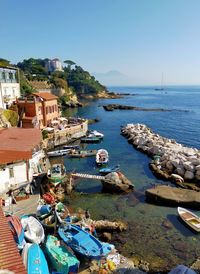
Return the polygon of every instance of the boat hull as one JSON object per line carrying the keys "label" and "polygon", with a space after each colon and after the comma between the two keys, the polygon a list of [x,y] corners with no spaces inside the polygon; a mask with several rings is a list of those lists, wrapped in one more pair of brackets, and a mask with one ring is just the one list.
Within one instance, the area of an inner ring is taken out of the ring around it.
{"label": "boat hull", "polygon": [[49,274],[49,271],[46,259],[43,252],[38,244],[33,244],[29,247],[28,251],[27,264],[27,272],[31,274],[40,274],[42,273]]}
{"label": "boat hull", "polygon": [[180,207],[178,207],[177,210],[179,215],[183,222],[189,226],[192,230],[199,233],[200,231],[200,217],[197,216],[197,215],[190,211],[184,208]]}

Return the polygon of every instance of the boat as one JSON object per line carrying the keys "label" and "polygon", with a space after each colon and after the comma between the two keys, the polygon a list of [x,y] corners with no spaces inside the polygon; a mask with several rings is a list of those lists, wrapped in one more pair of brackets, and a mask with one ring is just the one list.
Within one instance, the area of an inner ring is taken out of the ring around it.
{"label": "boat", "polygon": [[51,182],[56,184],[59,183],[63,182],[63,181],[66,176],[66,172],[65,168],[63,164],[57,163],[58,164],[53,164],[51,168],[52,169],[49,169],[47,173],[47,177]]}
{"label": "boat", "polygon": [[97,152],[97,150],[72,150],[68,155],[70,156],[68,157],[77,158],[83,158],[88,157],[95,156]]}
{"label": "boat", "polygon": [[69,150],[74,149],[79,149],[79,145],[67,145],[63,146],[63,149],[71,149]]}
{"label": "boat", "polygon": [[164,90],[164,75],[162,72],[161,83],[160,87],[155,88],[156,91],[160,91]]}
{"label": "boat", "polygon": [[72,149],[61,149],[63,150],[58,150],[47,152],[48,157],[58,157],[67,155],[70,151]]}
{"label": "boat", "polygon": [[24,230],[25,238],[30,242],[39,244],[43,242],[44,242],[45,235],[44,233],[44,229],[42,225],[35,217],[27,215],[23,215],[21,218],[21,220],[22,226]]}
{"label": "boat", "polygon": [[96,157],[96,161],[97,165],[103,165],[108,163],[109,159],[109,155],[107,151],[108,150],[103,149],[99,149],[97,152]]}
{"label": "boat", "polygon": [[14,239],[16,243],[19,250],[22,250],[26,242],[25,239],[24,230],[20,221],[19,217],[17,216],[11,215],[7,215],[9,216],[6,216],[8,224]]}
{"label": "boat", "polygon": [[37,214],[36,216],[39,221],[42,225],[45,230],[50,232],[51,231],[55,231],[57,223],[57,222],[54,210],[51,209],[53,208],[49,205],[39,205],[37,209]]}
{"label": "boat", "polygon": [[82,229],[80,226],[66,223],[66,224],[61,225],[58,229],[58,233],[62,240],[76,253],[80,255],[89,259],[99,259],[106,256],[112,251],[113,247],[112,245],[105,243],[104,243],[100,241],[89,233]]}
{"label": "boat", "polygon": [[103,168],[99,170],[99,173],[102,174],[106,175],[107,174],[113,172],[119,171],[119,165],[115,165],[117,166],[111,167]]}
{"label": "boat", "polygon": [[80,263],[78,259],[70,252],[69,251],[66,246],[59,241],[58,238],[52,235],[48,235],[45,247],[45,253],[47,256],[48,260],[55,271],[61,273],[78,273],[79,265]]}
{"label": "boat", "polygon": [[195,214],[192,212],[184,208],[180,207],[178,207],[177,210],[180,217],[188,226],[197,232],[200,232],[200,217]]}
{"label": "boat", "polygon": [[188,266],[183,265],[179,265],[177,266],[171,270],[168,274],[197,274],[193,269],[186,267]]}
{"label": "boat", "polygon": [[43,273],[48,274],[50,273],[48,267],[47,261],[43,252],[39,245],[40,244],[33,243],[35,244],[30,244],[26,245],[24,251],[23,249],[22,255],[23,261],[26,268],[28,274],[38,274]]}
{"label": "boat", "polygon": [[96,130],[93,130],[89,131],[89,132],[87,136],[88,137],[96,137],[102,139],[103,139],[104,135],[104,134],[99,132]]}
{"label": "boat", "polygon": [[92,137],[85,137],[81,139],[81,142],[86,143],[99,143],[101,140],[101,138],[94,136],[90,136]]}

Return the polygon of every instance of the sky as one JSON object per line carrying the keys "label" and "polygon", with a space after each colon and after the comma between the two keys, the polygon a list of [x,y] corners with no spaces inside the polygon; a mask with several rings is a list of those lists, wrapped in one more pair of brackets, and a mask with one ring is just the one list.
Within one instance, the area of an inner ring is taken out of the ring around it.
{"label": "sky", "polygon": [[92,74],[105,85],[161,85],[161,75],[163,74],[165,85],[178,85],[191,84],[196,85],[200,84],[200,0],[56,0],[36,0],[32,1],[22,0],[0,0],[0,57],[11,61],[11,63],[16,63],[29,58],[58,58],[63,61],[67,59],[73,61]]}

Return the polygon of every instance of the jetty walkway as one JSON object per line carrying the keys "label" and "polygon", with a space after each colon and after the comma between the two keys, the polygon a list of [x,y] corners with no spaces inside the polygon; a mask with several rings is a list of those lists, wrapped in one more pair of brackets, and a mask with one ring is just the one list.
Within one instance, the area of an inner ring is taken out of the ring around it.
{"label": "jetty walkway", "polygon": [[105,176],[93,175],[89,174],[77,173],[72,173],[71,176],[74,177],[83,178],[90,179],[101,180],[105,180]]}

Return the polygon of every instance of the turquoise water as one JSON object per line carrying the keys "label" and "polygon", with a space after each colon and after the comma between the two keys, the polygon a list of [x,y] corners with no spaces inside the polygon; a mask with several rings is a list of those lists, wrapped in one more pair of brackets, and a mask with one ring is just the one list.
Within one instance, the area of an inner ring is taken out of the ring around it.
{"label": "turquoise water", "polygon": [[[182,144],[200,149],[200,87],[169,87],[162,91],[156,91],[150,87],[110,87],[109,90],[121,93],[130,93],[136,95],[130,96],[126,96],[119,99],[105,99],[92,101],[86,106],[82,108],[72,110],[71,115],[87,118],[97,118],[101,121],[90,126],[90,129],[96,129],[104,133],[105,137],[102,143],[93,145],[83,146],[92,149],[104,148],[109,151],[110,159],[110,165],[120,164],[120,168],[128,178],[132,181],[135,186],[134,193],[123,195],[101,194],[101,183],[97,181],[87,180],[76,180],[76,186],[77,194],[69,201],[72,207],[85,209],[89,208],[91,215],[94,219],[99,218],[120,219],[128,223],[128,231],[118,234],[113,234],[113,240],[116,246],[119,251],[135,260],[139,258],[148,261],[152,270],[153,271],[170,269],[177,264],[181,264],[190,265],[200,254],[199,236],[190,231],[185,225],[180,222],[177,216],[176,208],[153,205],[146,202],[144,193],[146,189],[151,187],[155,184],[165,183],[155,178],[150,171],[148,166],[150,159],[145,155],[134,149],[120,133],[120,127],[129,123],[143,123],[149,126],[156,132],[165,137],[174,139]],[[64,158],[65,165],[68,170],[74,170],[94,174],[98,174],[94,158],[76,159],[72,159]],[[127,110],[116,110],[112,112],[106,112],[101,105],[110,104],[111,103],[138,106],[148,108],[164,108],[172,111],[164,112],[158,112],[154,111],[150,112]]]}

